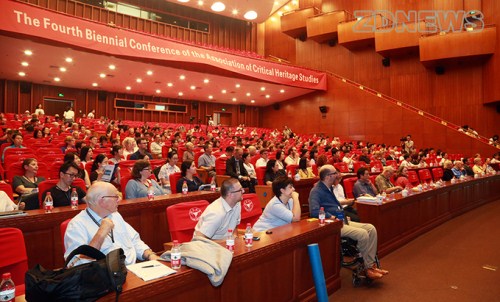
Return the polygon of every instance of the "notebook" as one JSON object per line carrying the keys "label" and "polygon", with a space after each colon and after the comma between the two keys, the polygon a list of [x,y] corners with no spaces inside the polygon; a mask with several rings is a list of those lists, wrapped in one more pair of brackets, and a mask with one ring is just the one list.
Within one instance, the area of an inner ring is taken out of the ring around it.
{"label": "notebook", "polygon": [[130,265],[127,266],[127,269],[135,274],[146,282],[152,280],[166,276],[177,272],[164,264],[156,260],[150,260],[152,261],[147,261]]}

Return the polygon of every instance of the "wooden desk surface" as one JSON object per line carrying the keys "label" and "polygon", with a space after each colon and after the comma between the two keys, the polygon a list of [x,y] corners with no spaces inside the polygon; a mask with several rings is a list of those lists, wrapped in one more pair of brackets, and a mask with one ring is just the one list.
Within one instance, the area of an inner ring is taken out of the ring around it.
{"label": "wooden desk surface", "polygon": [[[290,224],[273,229],[273,234],[266,234],[262,231],[260,241],[255,241],[253,247],[247,249],[241,236],[235,240],[235,252],[231,265],[223,283],[220,287],[213,287],[210,283],[207,276],[201,272],[184,266],[175,274],[148,282],[144,282],[130,271],[119,301],[183,301],[289,301],[314,300],[315,294],[311,268],[307,249],[307,245],[313,243],[319,244],[327,288],[330,294],[340,287],[339,241],[341,222],[336,222],[320,227],[317,221],[309,222],[302,220],[299,222]],[[110,293],[99,301],[114,301],[116,295]]]}
{"label": "wooden desk surface", "polygon": [[418,236],[459,215],[486,203],[500,199],[500,175],[493,176],[470,180],[453,184],[449,181],[442,187],[409,196],[404,198],[399,194],[395,194],[396,200],[385,202],[381,205],[356,202],[358,213],[362,221],[373,224],[377,228],[378,238],[378,250],[381,257],[400,247]]}
{"label": "wooden desk surface", "polygon": [[[29,210],[25,216],[6,218],[0,220],[0,227],[14,227],[22,230],[25,240],[29,267],[39,264],[49,269],[63,266],[63,245],[60,230],[60,224],[67,219],[71,218],[86,208],[86,205],[79,205],[79,210],[72,210],[70,206],[54,208],[53,213],[47,214],[42,210]],[[182,202],[200,200],[205,200],[212,202],[220,196],[220,192],[201,191],[203,192],[191,192],[187,195],[177,194],[158,196],[152,202],[146,198],[130,199],[120,201],[118,210],[127,222],[141,235],[141,239],[155,251],[162,251],[164,242],[170,241],[170,235],[165,211],[168,206]]]}

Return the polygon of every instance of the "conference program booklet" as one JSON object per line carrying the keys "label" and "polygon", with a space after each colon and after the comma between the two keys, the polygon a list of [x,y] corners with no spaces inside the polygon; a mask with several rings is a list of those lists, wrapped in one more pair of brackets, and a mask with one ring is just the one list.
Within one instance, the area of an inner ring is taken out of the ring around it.
{"label": "conference program booklet", "polygon": [[127,266],[127,269],[135,274],[146,282],[152,280],[166,276],[177,272],[166,265],[156,260],[151,260],[147,261],[130,265]]}

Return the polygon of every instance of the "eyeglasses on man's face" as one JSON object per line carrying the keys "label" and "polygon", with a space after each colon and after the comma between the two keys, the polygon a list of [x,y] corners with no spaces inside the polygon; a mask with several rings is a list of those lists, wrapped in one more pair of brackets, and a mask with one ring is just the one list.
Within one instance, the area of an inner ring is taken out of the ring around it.
{"label": "eyeglasses on man's face", "polygon": [[79,175],[77,174],[75,174],[63,172],[64,174],[71,178],[75,178]]}
{"label": "eyeglasses on man's face", "polygon": [[114,199],[115,202],[119,200],[120,198],[120,196],[116,195],[112,195],[108,196],[102,196],[102,198],[109,198]]}
{"label": "eyeglasses on man's face", "polygon": [[147,167],[147,168],[142,169],[142,171],[147,171],[151,172],[151,168]]}
{"label": "eyeglasses on man's face", "polygon": [[243,193],[244,191],[244,189],[242,188],[238,189],[240,190],[231,191],[231,193]]}

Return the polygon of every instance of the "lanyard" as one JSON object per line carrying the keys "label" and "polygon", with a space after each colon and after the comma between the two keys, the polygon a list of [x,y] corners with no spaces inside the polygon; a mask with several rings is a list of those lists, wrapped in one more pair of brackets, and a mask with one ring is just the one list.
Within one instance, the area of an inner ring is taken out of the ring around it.
{"label": "lanyard", "polygon": [[[89,211],[87,208],[86,211],[87,213],[94,222],[96,225],[100,227],[100,225],[97,221]],[[108,235],[111,239],[112,243],[114,243],[114,239],[113,230],[111,230],[109,234],[108,232]]]}

